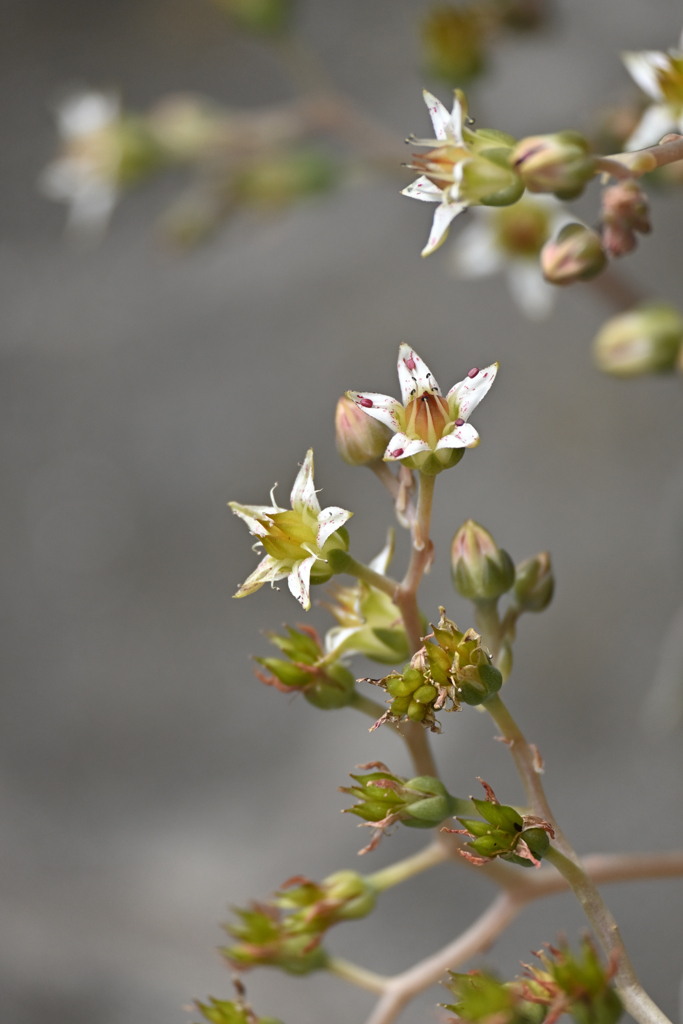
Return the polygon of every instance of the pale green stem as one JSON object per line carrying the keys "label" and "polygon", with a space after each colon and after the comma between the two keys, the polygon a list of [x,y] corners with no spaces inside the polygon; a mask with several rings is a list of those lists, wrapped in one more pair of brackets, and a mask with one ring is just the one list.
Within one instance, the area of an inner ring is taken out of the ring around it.
{"label": "pale green stem", "polygon": [[[417,774],[436,777],[436,768],[424,728],[416,722],[403,721],[399,723],[388,722],[384,725],[394,730],[406,743]],[[348,705],[371,717],[375,721],[381,717],[386,711],[385,707],[360,693],[356,692]]]}
{"label": "pale green stem", "polygon": [[596,161],[596,167],[597,171],[611,174],[615,177],[626,178],[643,175],[667,164],[683,160],[683,135],[667,135],[662,143],[639,151],[620,153],[605,157],[599,157]]}
{"label": "pale green stem", "polygon": [[498,655],[503,637],[502,629],[497,606],[497,600],[475,602],[475,621],[485,645],[489,650],[494,661]]}
{"label": "pale green stem", "polygon": [[375,721],[381,717],[386,711],[386,707],[375,701],[356,691],[350,701],[349,706],[353,707],[372,718]]}
{"label": "pale green stem", "polygon": [[329,957],[325,968],[330,972],[354,985],[377,994],[384,994],[388,978],[339,957]]}
{"label": "pale green stem", "polygon": [[554,844],[545,856],[561,873],[577,896],[606,954],[616,956],[615,984],[627,1011],[641,1024],[669,1024],[668,1019],[650,998],[639,983],[619,933],[616,923],[593,882],[586,873],[577,855],[557,825],[548,804],[540,778],[541,763],[537,750],[529,744],[508,710],[497,694],[483,704],[492,716],[508,745],[522,780],[533,813],[548,822],[555,830]]}
{"label": "pale green stem", "polygon": [[420,474],[419,493],[415,520],[412,531],[413,536],[411,558],[406,575],[399,587],[394,600],[401,612],[408,637],[411,653],[416,653],[422,646],[422,628],[417,600],[417,594],[422,577],[431,562],[433,551],[433,546],[429,536],[434,489],[436,477]]}
{"label": "pale green stem", "polygon": [[383,891],[405,881],[413,876],[451,859],[450,854],[444,845],[438,842],[434,842],[415,854],[365,877],[365,881],[378,891]]}
{"label": "pale green stem", "polygon": [[398,582],[386,576],[380,574],[364,564],[349,556],[349,560],[342,571],[354,576],[386,594],[396,603],[395,600],[399,586]]}

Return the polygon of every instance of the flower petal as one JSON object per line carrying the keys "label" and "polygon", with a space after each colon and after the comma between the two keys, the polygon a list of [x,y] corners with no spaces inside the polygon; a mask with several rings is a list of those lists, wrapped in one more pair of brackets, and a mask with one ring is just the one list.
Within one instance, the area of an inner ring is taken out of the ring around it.
{"label": "flower petal", "polygon": [[435,251],[445,240],[447,236],[450,224],[454,218],[466,208],[467,203],[449,202],[442,202],[435,210],[432,227],[428,242],[420,254],[424,257]]}
{"label": "flower petal", "polygon": [[271,582],[281,579],[289,574],[289,568],[287,564],[267,554],[262,560],[257,567],[233,596],[237,598],[247,596],[260,588],[264,583]]}
{"label": "flower petal", "polygon": [[450,119],[451,133],[458,145],[464,145],[463,132],[463,125],[467,116],[467,106],[464,95],[461,90],[455,89],[454,102]]}
{"label": "flower petal", "polygon": [[670,104],[657,104],[646,109],[642,116],[640,121],[624,145],[625,151],[633,151],[657,144],[662,137],[677,128],[677,118],[675,109]]}
{"label": "flower petal", "polygon": [[446,140],[453,137],[452,123],[451,116],[445,106],[434,96],[426,90],[423,90],[423,97],[428,109],[433,126],[436,139],[441,140]]}
{"label": "flower petal", "polygon": [[437,382],[428,367],[417,353],[408,344],[402,343],[399,348],[398,363],[398,373],[404,407],[413,398],[426,392],[441,395],[441,391]]}
{"label": "flower petal", "polygon": [[404,409],[400,402],[392,397],[375,393],[347,391],[346,396],[352,400],[363,411],[396,432],[402,430],[404,425]]}
{"label": "flower petal", "polygon": [[437,186],[427,177],[423,175],[401,191],[401,194],[413,198],[424,201],[433,202],[440,202],[443,197],[443,190]]}
{"label": "flower petal", "polygon": [[660,51],[644,51],[636,52],[628,51],[621,54],[622,60],[631,76],[643,91],[656,101],[661,101],[665,98],[656,72],[656,68],[665,69],[671,66],[668,55]]}
{"label": "flower petal", "polygon": [[58,106],[56,110],[59,134],[66,140],[82,137],[104,129],[119,117],[120,104],[117,96],[113,93],[103,93],[95,91],[79,91],[68,96]]}
{"label": "flower petal", "polygon": [[533,258],[512,260],[507,267],[508,284],[513,298],[521,310],[529,319],[538,320],[545,318],[551,313],[556,295],[556,287],[545,281],[538,261]]}
{"label": "flower petal", "polygon": [[313,473],[314,469],[313,458],[313,449],[309,449],[302,464],[293,486],[290,499],[292,509],[299,512],[306,510],[310,511],[317,516],[320,512],[320,508],[313,482]]}
{"label": "flower petal", "polygon": [[473,368],[465,379],[454,386],[446,396],[452,416],[467,420],[473,411],[489,390],[494,380],[498,370],[499,365],[497,362],[483,369]]}
{"label": "flower petal", "polygon": [[436,449],[459,448],[463,447],[468,448],[476,447],[480,441],[478,433],[470,423],[465,423],[461,426],[456,428],[449,434],[441,438],[436,445]]}
{"label": "flower petal", "polygon": [[384,461],[396,461],[419,453],[423,451],[431,451],[430,444],[419,439],[412,439],[400,431],[392,437],[383,456]]}
{"label": "flower petal", "polygon": [[288,576],[288,585],[291,593],[301,604],[305,610],[310,609],[310,579],[311,569],[316,559],[312,556],[307,559],[295,562]]}
{"label": "flower petal", "polygon": [[331,506],[321,511],[318,517],[317,544],[321,549],[329,537],[351,517],[352,513],[339,507]]}
{"label": "flower petal", "polygon": [[235,502],[227,503],[234,513],[246,523],[250,532],[257,536],[264,536],[267,532],[267,528],[262,524],[261,520],[281,510],[276,507],[249,505],[245,505]]}
{"label": "flower petal", "polygon": [[496,236],[491,223],[491,213],[489,208],[482,207],[472,211],[476,219],[459,234],[452,255],[452,265],[455,272],[466,280],[489,275],[502,269],[505,263],[505,256],[496,243]]}
{"label": "flower petal", "polygon": [[385,545],[381,551],[370,561],[369,566],[376,572],[382,575],[386,575],[388,567],[393,557],[395,544],[395,532],[392,526],[390,527],[387,534],[387,540]]}

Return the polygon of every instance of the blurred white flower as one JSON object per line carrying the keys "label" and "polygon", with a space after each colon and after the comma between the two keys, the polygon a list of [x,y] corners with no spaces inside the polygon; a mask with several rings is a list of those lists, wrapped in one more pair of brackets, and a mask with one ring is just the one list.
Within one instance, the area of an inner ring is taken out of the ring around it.
{"label": "blurred white flower", "polygon": [[111,130],[120,120],[120,102],[114,94],[91,91],[83,91],[69,95],[58,107],[56,112],[58,132],[62,143],[62,154],[46,166],[39,180],[40,187],[45,197],[69,204],[68,227],[79,233],[98,236],[105,230],[117,201],[119,192],[117,185],[120,157],[117,159],[110,140]]}
{"label": "blurred white flower", "polygon": [[561,202],[551,196],[526,194],[515,205],[504,207],[478,207],[470,212],[472,220],[458,236],[452,252],[452,267],[456,275],[466,279],[472,279],[500,272],[505,273],[511,295],[523,313],[531,319],[542,319],[550,314],[555,300],[555,287],[544,280],[538,256],[546,241],[573,219]]}
{"label": "blurred white flower", "polygon": [[655,102],[645,110],[639,123],[625,144],[626,150],[633,151],[658,143],[662,137],[671,132],[683,132],[683,34],[676,49],[671,49],[666,52],[652,51],[626,52],[622,54],[623,61],[631,76],[644,92]]}

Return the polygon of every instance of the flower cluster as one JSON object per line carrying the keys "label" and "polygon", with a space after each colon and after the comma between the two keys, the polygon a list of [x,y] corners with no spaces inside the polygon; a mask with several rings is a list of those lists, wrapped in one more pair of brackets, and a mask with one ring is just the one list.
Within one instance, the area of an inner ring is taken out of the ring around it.
{"label": "flower cluster", "polygon": [[463,380],[454,385],[444,397],[436,380],[420,356],[407,343],[399,347],[398,370],[402,403],[390,396],[369,392],[348,391],[347,396],[364,412],[394,431],[384,454],[384,461],[396,461],[428,475],[434,475],[460,462],[466,448],[476,447],[480,439],[478,433],[466,420],[490,389],[498,369],[498,362],[483,369],[473,368]]}
{"label": "flower cluster", "polygon": [[261,681],[285,693],[302,693],[306,700],[316,707],[326,710],[334,709],[348,705],[352,701],[355,690],[355,679],[351,672],[338,661],[325,655],[320,637],[313,627],[303,625],[297,630],[287,626],[287,636],[271,632],[265,634],[271,641],[287,658],[263,657],[254,659],[269,671],[267,675],[257,670],[256,674]]}
{"label": "flower cluster", "polygon": [[677,49],[671,49],[666,52],[656,51],[625,52],[622,56],[625,65],[634,80],[653,102],[645,111],[640,121],[626,142],[626,149],[633,151],[658,143],[663,136],[672,131],[683,132],[683,36]]}
{"label": "flower cluster", "polygon": [[433,632],[425,637],[426,643],[400,672],[393,672],[381,679],[363,679],[383,688],[392,698],[389,709],[374,725],[373,729],[386,722],[397,722],[404,718],[424,724],[436,732],[441,730],[434,714],[445,707],[447,700],[452,705],[446,710],[459,710],[461,702],[472,705],[479,705],[499,690],[502,683],[501,673],[491,664],[491,656],[482,645],[480,635],[473,629],[461,632],[454,623],[446,617],[445,610],[440,607],[441,617],[438,626],[431,625]]}
{"label": "flower cluster", "polygon": [[439,779],[428,776],[421,776],[409,779],[395,775],[380,760],[357,766],[362,770],[375,769],[367,774],[350,776],[356,784],[350,787],[340,787],[340,791],[353,796],[358,802],[352,807],[345,809],[345,813],[352,813],[363,819],[362,825],[372,828],[374,832],[371,843],[359,852],[364,853],[374,850],[389,827],[399,822],[411,828],[435,828],[447,817],[470,806],[468,802],[451,796]]}
{"label": "flower cluster", "polygon": [[456,1013],[459,1019],[474,1024],[495,1020],[498,1024],[554,1024],[565,1013],[570,1015],[577,1024],[616,1024],[623,1011],[621,1001],[611,985],[616,966],[613,960],[606,968],[601,962],[594,945],[588,937],[583,937],[580,955],[574,954],[564,942],[559,948],[547,946],[547,952],[534,953],[541,960],[542,968],[527,966],[523,976],[510,983],[502,983],[491,974],[477,970],[464,974],[451,973],[448,987],[458,1000],[453,1004],[445,1004],[446,1008]]}
{"label": "flower cluster", "polygon": [[554,834],[552,826],[541,818],[531,815],[520,815],[513,807],[500,804],[490,786],[481,780],[486,792],[486,800],[470,799],[484,821],[458,817],[465,829],[443,829],[450,833],[469,836],[473,841],[467,844],[475,853],[459,849],[461,856],[479,867],[498,857],[523,866],[540,866],[540,858],[548,851],[550,839]]}
{"label": "flower cluster", "polygon": [[235,909],[239,922],[226,927],[227,932],[239,941],[222,952],[233,966],[243,969],[255,966],[274,966],[292,974],[304,974],[326,967],[328,956],[319,944],[326,930],[340,922],[364,917],[374,909],[376,892],[372,885],[359,874],[350,870],[341,870],[318,883],[301,876],[292,877],[265,903],[255,903],[248,909]]}
{"label": "flower cluster", "polygon": [[243,597],[253,593],[265,583],[287,578],[289,589],[306,610],[310,607],[310,585],[327,582],[333,574],[325,558],[332,549],[347,550],[349,540],[343,525],[353,513],[333,505],[321,510],[313,482],[313,450],[309,449],[294,484],[291,494],[291,511],[276,505],[271,489],[271,506],[244,505],[236,502],[229,503],[234,513],[245,521],[250,531],[266,554],[256,569],[240,587],[234,596]]}

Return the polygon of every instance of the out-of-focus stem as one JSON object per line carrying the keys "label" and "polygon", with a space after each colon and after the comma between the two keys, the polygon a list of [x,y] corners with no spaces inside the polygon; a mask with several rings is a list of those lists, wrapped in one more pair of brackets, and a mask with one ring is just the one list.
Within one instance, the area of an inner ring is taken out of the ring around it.
{"label": "out-of-focus stem", "polygon": [[353,707],[372,718],[375,721],[383,715],[386,709],[383,705],[375,701],[356,691],[351,700],[349,706]]}
{"label": "out-of-focus stem", "polygon": [[366,881],[380,892],[401,883],[418,874],[450,859],[450,853],[443,844],[437,841],[425,847],[417,853],[365,877]]}
{"label": "out-of-focus stem", "polygon": [[326,969],[341,978],[359,987],[375,993],[384,993],[388,978],[339,957],[329,957],[326,965]]}
{"label": "out-of-focus stem", "polygon": [[657,145],[639,151],[618,153],[605,157],[599,157],[596,161],[596,169],[619,178],[631,178],[637,176],[641,176],[667,164],[683,160],[683,135],[669,134]]}
{"label": "out-of-focus stem", "polygon": [[395,598],[399,588],[398,582],[388,577],[378,573],[364,564],[349,556],[349,561],[345,566],[343,571],[369,584],[375,588],[385,593],[396,603]]}

